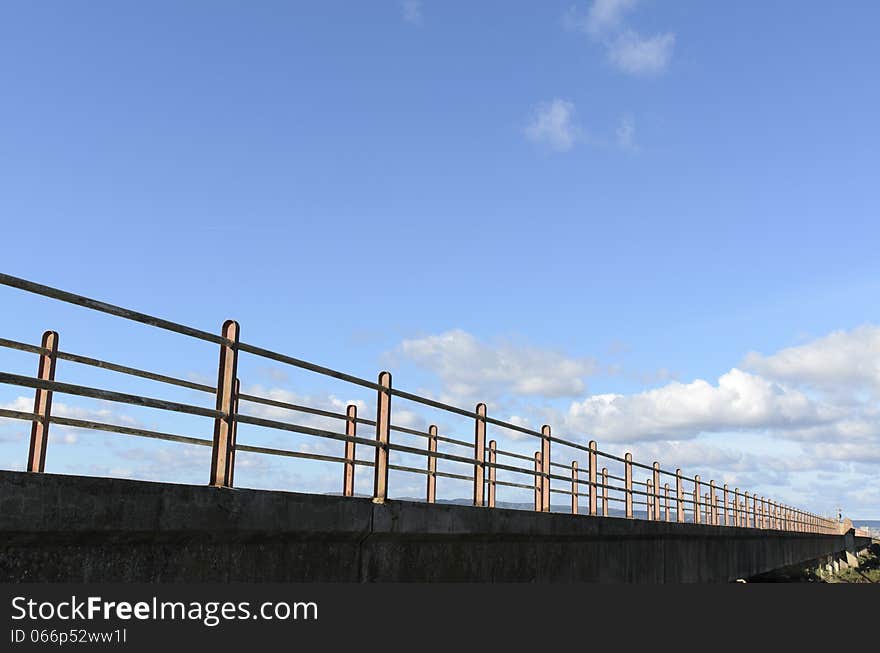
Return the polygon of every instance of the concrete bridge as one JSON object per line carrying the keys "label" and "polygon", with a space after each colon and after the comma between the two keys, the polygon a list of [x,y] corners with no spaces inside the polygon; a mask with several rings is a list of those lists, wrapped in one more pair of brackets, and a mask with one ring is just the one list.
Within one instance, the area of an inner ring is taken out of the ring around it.
{"label": "concrete bridge", "polygon": [[[219,356],[215,386],[64,350],[58,330],[45,331],[39,344],[0,338],[0,348],[34,355],[36,376],[8,373],[0,357],[0,383],[34,392],[33,412],[0,408],[0,417],[31,425],[25,472],[0,472],[0,530],[4,537],[0,576],[9,580],[295,580],[728,581],[803,562],[855,553],[865,538],[831,518],[772,498],[632,457],[601,450],[596,441],[558,435],[546,424],[539,431],[492,416],[483,402],[468,410],[394,387],[387,371],[372,381],[242,341],[238,322],[228,319],[217,334],[0,273],[2,285],[216,346]],[[45,474],[51,425],[212,449],[207,487]],[[339,412],[245,392],[237,371],[242,355],[287,366],[375,395],[369,416],[359,415],[356,403]],[[338,465],[341,497],[239,489],[234,482],[238,452]],[[59,394],[208,419],[213,435],[173,433],[53,414],[53,396]],[[168,390],[183,388],[214,405],[176,401],[61,381],[55,374],[59,360],[161,384]],[[338,443],[338,453],[238,442],[238,425]],[[389,471],[423,478],[424,502],[391,500]],[[470,506],[438,504],[438,486],[451,478],[471,485]],[[402,402],[439,418],[421,430],[392,421],[392,407]],[[372,471],[370,497],[354,497],[356,470]],[[499,499],[532,494],[533,510],[505,510]],[[534,443],[534,452],[500,441],[511,434]],[[255,413],[254,407],[280,409],[286,418],[270,419]],[[552,497],[564,499],[566,515],[550,509]]]}
{"label": "concrete bridge", "polygon": [[870,538],[855,536],[853,529],[839,534],[804,533],[645,520],[400,501],[377,503],[365,498],[221,488],[61,475],[0,471],[0,581],[149,582],[196,581],[510,581],[533,582],[729,582],[793,564],[846,564],[857,551],[870,545]]}

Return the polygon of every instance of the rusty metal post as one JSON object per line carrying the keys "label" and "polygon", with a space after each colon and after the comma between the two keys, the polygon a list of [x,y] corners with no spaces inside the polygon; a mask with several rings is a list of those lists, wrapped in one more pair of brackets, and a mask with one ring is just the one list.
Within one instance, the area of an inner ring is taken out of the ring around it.
{"label": "rusty metal post", "polygon": [[[238,422],[237,417],[232,420],[232,426],[230,438],[230,451],[227,463],[227,478],[229,487],[234,487],[234,480],[237,434],[237,424]],[[234,386],[233,413],[237,416],[239,409],[240,380],[236,377]]]}
{"label": "rusty metal post", "polygon": [[716,499],[715,484],[714,480],[710,480],[709,486],[710,488],[710,495],[711,517],[709,521],[713,526],[717,526],[718,524],[717,508]]}
{"label": "rusty metal post", "polygon": [[608,481],[608,469],[603,467],[602,472],[602,482],[603,486],[602,491],[602,495],[603,507],[602,512],[603,516],[607,517],[608,515],[609,492]]}
{"label": "rusty metal post", "polygon": [[661,508],[660,493],[661,489],[660,466],[659,462],[655,461],[652,466],[653,474],[652,482],[653,490],[654,513],[655,517],[659,522],[660,519]]}
{"label": "rusty metal post", "polygon": [[571,477],[572,481],[571,492],[571,506],[572,514],[578,514],[578,493],[579,489],[578,482],[578,465],[577,461],[572,461],[571,466]]}
{"label": "rusty metal post", "polygon": [[376,440],[374,470],[374,479],[373,502],[378,503],[383,503],[388,499],[389,454],[391,415],[391,399],[392,377],[390,372],[384,370],[378,376],[376,430]]}
{"label": "rusty metal post", "polygon": [[535,511],[540,512],[542,511],[542,496],[543,478],[541,474],[543,469],[541,452],[537,451],[534,455],[535,482],[534,495],[534,507]]}
{"label": "rusty metal post", "polygon": [[752,499],[752,504],[753,528],[759,528],[758,519],[758,496],[753,494]]}
{"label": "rusty metal post", "polygon": [[[428,503],[436,503],[436,478],[437,460],[436,456],[430,455],[427,458],[427,486],[426,491]],[[437,453],[438,443],[438,427],[435,425],[430,425],[428,429],[429,438],[428,439],[428,449],[429,453]]]}
{"label": "rusty metal post", "polygon": [[761,497],[761,520],[763,529],[769,529],[769,521],[767,515],[767,501],[765,497]]}
{"label": "rusty metal post", "polygon": [[670,522],[670,510],[669,506],[670,502],[669,494],[670,488],[668,483],[665,483],[664,486],[665,512],[665,521]]}
{"label": "rusty metal post", "polygon": [[490,508],[494,508],[496,504],[496,470],[495,466],[497,454],[496,455],[497,445],[495,440],[490,440],[489,445],[489,462],[488,475],[489,479],[488,484],[488,505]]}
{"label": "rusty metal post", "polygon": [[723,502],[724,522],[724,526],[730,526],[729,513],[728,488],[728,486],[726,483],[723,486]]}
{"label": "rusty metal post", "polygon": [[[343,496],[352,497],[354,493],[355,463],[354,465],[356,443],[352,441],[345,441],[344,452],[345,461],[344,465]],[[357,431],[357,406],[354,404],[348,404],[346,411],[346,428],[345,433],[347,437],[356,437]]]}
{"label": "rusty metal post", "polygon": [[235,381],[237,374],[238,345],[240,334],[239,324],[233,320],[226,320],[222,328],[222,336],[229,342],[221,345],[220,351],[216,397],[216,410],[222,413],[215,421],[213,440],[210,485],[217,487],[229,487],[228,464],[230,455],[234,418]]}
{"label": "rusty metal post", "polygon": [[733,525],[737,527],[741,526],[741,521],[739,511],[739,495],[738,488],[734,488],[733,495]]}
{"label": "rusty metal post", "polygon": [[626,452],[624,457],[625,459],[625,469],[624,473],[625,481],[625,514],[626,518],[633,518],[632,467],[632,453]]}
{"label": "rusty metal post", "polygon": [[682,471],[679,467],[676,471],[676,515],[678,523],[683,523],[685,520],[684,497]]}
{"label": "rusty metal post", "polygon": [[653,485],[650,476],[646,481],[646,493],[645,497],[646,511],[646,516],[647,520],[653,520],[654,516]]}
{"label": "rusty metal post", "polygon": [[588,444],[589,452],[589,514],[593,516],[598,515],[597,496],[597,444],[595,440],[590,440]]}
{"label": "rusty metal post", "polygon": [[700,488],[700,476],[696,475],[694,478],[694,496],[695,502],[694,509],[695,519],[695,523],[701,523]]}
{"label": "rusty metal post", "polygon": [[[31,433],[28,457],[27,470],[31,472],[44,472],[51,413],[53,391],[38,388],[35,392],[34,411],[35,418],[31,425]],[[44,381],[54,381],[56,368],[59,336],[55,331],[45,331],[42,337],[41,346],[44,351],[40,355],[38,366],[37,378]]]}
{"label": "rusty metal post", "polygon": [[542,456],[542,484],[541,488],[542,492],[541,504],[543,512],[550,512],[551,488],[551,478],[550,480],[551,466],[550,446],[551,428],[549,425],[543,425],[541,430],[542,436],[541,448]]}
{"label": "rusty metal post", "polygon": [[484,506],[485,461],[486,413],[486,405],[483,403],[477,403],[476,409],[474,445],[473,492],[473,505],[479,507]]}
{"label": "rusty metal post", "polygon": [[749,493],[747,490],[744,494],[744,511],[745,527],[747,528],[751,527],[751,521],[749,511]]}
{"label": "rusty metal post", "polygon": [[703,516],[703,520],[707,525],[711,525],[711,509],[710,502],[709,498],[710,496],[708,492],[704,493]]}

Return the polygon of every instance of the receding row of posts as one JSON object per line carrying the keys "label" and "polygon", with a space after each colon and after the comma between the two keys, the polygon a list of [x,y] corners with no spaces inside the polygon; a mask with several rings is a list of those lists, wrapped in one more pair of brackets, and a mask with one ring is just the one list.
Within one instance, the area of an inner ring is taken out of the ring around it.
{"label": "receding row of posts", "polygon": [[[711,479],[704,495],[700,475],[693,476],[691,512],[695,524],[809,532],[830,532],[834,529],[828,520],[734,488],[730,491],[726,483],[719,489]],[[234,484],[235,458],[240,387],[237,375],[240,328],[237,322],[228,319],[222,326],[216,393],[216,404],[209,485],[231,488]],[[496,507],[496,488],[497,444],[495,440],[486,441],[487,406],[480,402],[474,411],[473,505]],[[384,371],[378,376],[375,430],[373,500],[380,503],[387,500],[391,433],[392,378],[390,372]],[[676,469],[674,488],[662,481],[660,463],[654,462],[645,484],[645,512],[649,520],[671,521],[670,492],[674,492],[674,520],[680,523],[687,521],[683,471]],[[36,388],[27,466],[29,472],[44,472],[52,405],[52,389]],[[551,427],[545,424],[541,430],[541,447],[534,454],[534,510],[548,513],[551,508]],[[609,516],[609,474],[607,468],[598,469],[598,444],[592,439],[587,446],[587,515],[598,516],[601,487],[602,516]],[[352,497],[355,493],[356,449],[358,410],[352,403],[346,408],[343,477],[343,496]],[[37,379],[54,383],[59,349],[59,333],[46,330],[41,341]],[[427,434],[426,496],[429,503],[436,503],[439,429],[431,424]],[[624,513],[626,518],[634,518],[633,460],[628,451],[622,460],[624,477]],[[571,512],[578,515],[581,480],[578,461],[571,461]]]}

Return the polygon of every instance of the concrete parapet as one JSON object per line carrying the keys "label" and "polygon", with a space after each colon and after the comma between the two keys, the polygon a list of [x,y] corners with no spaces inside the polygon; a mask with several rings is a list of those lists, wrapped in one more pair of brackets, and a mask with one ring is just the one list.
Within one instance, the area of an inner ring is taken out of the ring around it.
{"label": "concrete parapet", "polygon": [[0,579],[7,581],[257,581],[356,581],[726,582],[847,550],[845,535],[825,535],[694,524],[400,501],[374,503],[370,499],[60,475],[0,471]]}

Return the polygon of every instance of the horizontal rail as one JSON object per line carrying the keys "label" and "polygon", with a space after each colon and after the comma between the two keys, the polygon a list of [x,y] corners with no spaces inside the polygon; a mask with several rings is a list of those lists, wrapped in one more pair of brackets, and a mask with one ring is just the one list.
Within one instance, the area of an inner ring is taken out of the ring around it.
{"label": "horizontal rail", "polygon": [[40,389],[72,395],[81,396],[115,402],[207,417],[223,417],[223,413],[217,410],[175,402],[152,398],[54,381],[43,380],[5,372],[0,372],[0,383],[10,385]]}
{"label": "horizontal rail", "polygon": [[228,344],[226,339],[215,334],[121,307],[22,279],[11,275],[0,273],[0,284],[15,288],[61,301],[148,325],[217,344]]}

